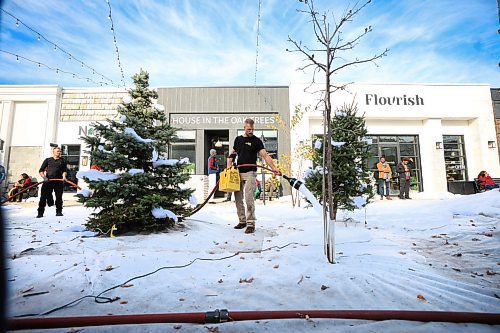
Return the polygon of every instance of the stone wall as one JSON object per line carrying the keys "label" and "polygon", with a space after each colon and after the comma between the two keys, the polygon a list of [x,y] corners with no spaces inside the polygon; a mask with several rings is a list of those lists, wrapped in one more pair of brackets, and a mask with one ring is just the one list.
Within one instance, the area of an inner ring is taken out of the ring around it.
{"label": "stone wall", "polygon": [[114,117],[117,113],[117,106],[122,103],[122,98],[128,93],[122,92],[63,92],[61,106],[60,121],[96,121],[103,120]]}
{"label": "stone wall", "polygon": [[16,182],[20,177],[20,173],[27,173],[31,177],[35,177],[39,182],[40,178],[38,171],[42,163],[44,158],[42,155],[42,147],[33,146],[29,147],[24,146],[14,146],[10,148],[8,164],[7,182]]}
{"label": "stone wall", "polygon": [[500,158],[500,118],[496,118],[498,119],[495,119],[496,131],[496,144],[499,156]]}

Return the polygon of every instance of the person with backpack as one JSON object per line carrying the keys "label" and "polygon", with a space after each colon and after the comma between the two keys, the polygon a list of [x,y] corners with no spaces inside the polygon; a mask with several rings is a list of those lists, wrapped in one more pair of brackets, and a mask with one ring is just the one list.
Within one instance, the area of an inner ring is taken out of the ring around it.
{"label": "person with backpack", "polygon": [[385,189],[385,196],[387,200],[392,200],[389,195],[390,186],[390,182],[392,175],[391,168],[389,164],[386,160],[384,155],[382,155],[379,162],[377,165],[378,176],[377,181],[378,189],[378,193],[382,201],[384,198],[384,187]]}

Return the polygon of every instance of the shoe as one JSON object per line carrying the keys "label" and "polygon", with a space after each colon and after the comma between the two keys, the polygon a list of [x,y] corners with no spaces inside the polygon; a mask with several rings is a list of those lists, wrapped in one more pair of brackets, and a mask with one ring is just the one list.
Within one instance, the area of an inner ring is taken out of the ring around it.
{"label": "shoe", "polygon": [[404,198],[407,199],[411,199],[413,198],[407,197]]}
{"label": "shoe", "polygon": [[399,197],[399,199],[404,200],[406,198],[402,197]]}
{"label": "shoe", "polygon": [[246,223],[238,223],[235,227],[234,225],[234,229],[242,229],[246,227]]}
{"label": "shoe", "polygon": [[381,195],[380,200],[383,200],[385,198],[382,196]]}
{"label": "shoe", "polygon": [[255,227],[249,226],[248,226],[245,231],[246,234],[250,234],[255,232]]}
{"label": "shoe", "polygon": [[38,218],[42,218],[43,216],[43,214],[39,214],[35,217]]}
{"label": "shoe", "polygon": [[56,215],[57,216],[64,216],[61,212],[57,212]]}
{"label": "shoe", "polygon": [[387,201],[388,200],[392,200],[392,198],[388,196],[386,196]]}

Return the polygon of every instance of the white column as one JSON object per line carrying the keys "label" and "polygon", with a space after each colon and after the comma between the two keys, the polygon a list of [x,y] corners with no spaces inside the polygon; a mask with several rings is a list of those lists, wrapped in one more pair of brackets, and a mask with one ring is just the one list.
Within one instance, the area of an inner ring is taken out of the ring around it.
{"label": "white column", "polygon": [[444,156],[444,149],[436,149],[436,142],[441,142],[443,145],[443,134],[441,122],[441,119],[437,118],[430,119],[422,120],[422,135],[419,136],[420,142],[421,163],[423,183],[424,192],[429,193],[447,192],[447,183]]}

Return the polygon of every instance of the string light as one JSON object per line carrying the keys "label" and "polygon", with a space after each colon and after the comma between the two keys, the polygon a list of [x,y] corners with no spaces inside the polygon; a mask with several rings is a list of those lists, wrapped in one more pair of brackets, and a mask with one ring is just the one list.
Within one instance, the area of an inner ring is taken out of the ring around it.
{"label": "string light", "polygon": [[84,65],[81,67],[87,67],[88,69],[93,71],[93,75],[96,73],[102,75],[103,79],[109,81],[113,85],[115,84],[114,81],[102,74],[96,71],[95,69],[62,48],[62,47],[48,39],[42,34],[26,24],[21,20],[9,12],[2,8],[0,10],[11,17],[16,20],[16,26],[22,25],[37,35],[37,39],[40,40],[42,39],[53,46],[54,51],[60,50],[61,52],[65,53],[69,60],[73,59],[78,62],[82,63]]}
{"label": "string light", "polygon": [[273,105],[266,97],[266,96],[261,95],[260,88],[257,87],[257,79],[258,67],[259,45],[260,28],[261,18],[261,0],[259,0],[258,7],[257,27],[256,46],[255,66],[254,81],[254,87],[257,88],[257,94],[261,96],[264,100],[264,103],[269,105],[271,109],[271,110],[275,110]]}
{"label": "string light", "polygon": [[[0,52],[2,52],[16,57],[16,60],[18,63],[20,58],[29,62],[36,64],[39,68],[43,67],[48,69],[50,70],[54,70],[56,74],[62,73],[70,75],[72,75],[74,79],[86,80],[95,84],[98,85],[102,86],[104,82],[104,84],[108,85],[108,82],[96,81],[91,78],[87,77],[82,77],[71,72],[65,71],[61,69],[57,68],[54,68],[41,62],[30,59],[20,55],[15,54],[11,52],[0,49]],[[102,79],[104,80],[103,76]]]}
{"label": "string light", "polygon": [[120,59],[118,46],[115,33],[114,24],[112,16],[112,12],[111,5],[109,0],[105,0],[108,5],[109,11],[108,18],[110,21],[111,26],[111,30],[113,34],[113,40],[115,47],[115,51],[117,54],[117,59],[118,65],[121,75],[121,80],[123,84],[124,88],[125,87],[124,74]]}

